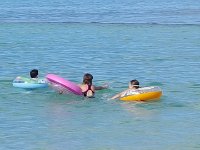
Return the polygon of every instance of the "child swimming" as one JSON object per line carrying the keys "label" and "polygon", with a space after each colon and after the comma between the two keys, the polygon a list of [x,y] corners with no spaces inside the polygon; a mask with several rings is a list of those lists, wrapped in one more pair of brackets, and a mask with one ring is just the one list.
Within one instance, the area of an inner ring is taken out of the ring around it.
{"label": "child swimming", "polygon": [[139,88],[140,88],[139,85],[139,81],[135,80],[131,80],[129,83],[129,88],[117,94],[110,99],[114,99],[119,98],[123,95],[125,95],[123,94],[127,92],[127,91],[135,89],[135,90]]}
{"label": "child swimming", "polygon": [[36,69],[34,69],[30,71],[30,75],[31,79],[37,79],[38,77],[38,70]]}

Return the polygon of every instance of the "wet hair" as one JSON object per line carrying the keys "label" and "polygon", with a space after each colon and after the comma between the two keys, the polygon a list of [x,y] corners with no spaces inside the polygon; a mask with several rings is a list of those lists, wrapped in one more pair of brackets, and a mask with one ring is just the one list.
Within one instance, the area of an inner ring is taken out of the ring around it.
{"label": "wet hair", "polygon": [[130,82],[132,86],[134,86],[136,89],[139,88],[139,81],[135,80],[131,80]]}
{"label": "wet hair", "polygon": [[93,76],[91,74],[87,73],[83,76],[83,84],[92,85]]}
{"label": "wet hair", "polygon": [[32,78],[36,78],[38,75],[38,70],[36,69],[34,69],[30,71],[30,77]]}

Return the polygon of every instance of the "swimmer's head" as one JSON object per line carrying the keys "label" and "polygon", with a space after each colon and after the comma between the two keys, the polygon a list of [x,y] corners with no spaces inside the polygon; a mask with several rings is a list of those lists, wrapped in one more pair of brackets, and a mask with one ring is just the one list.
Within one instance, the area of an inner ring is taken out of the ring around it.
{"label": "swimmer's head", "polygon": [[138,89],[139,87],[139,81],[135,80],[131,80],[129,84],[129,88],[133,88]]}
{"label": "swimmer's head", "polygon": [[83,84],[93,85],[92,84],[93,76],[91,74],[87,73],[83,76]]}
{"label": "swimmer's head", "polygon": [[37,78],[38,76],[38,70],[36,69],[34,69],[30,71],[30,77],[33,78]]}

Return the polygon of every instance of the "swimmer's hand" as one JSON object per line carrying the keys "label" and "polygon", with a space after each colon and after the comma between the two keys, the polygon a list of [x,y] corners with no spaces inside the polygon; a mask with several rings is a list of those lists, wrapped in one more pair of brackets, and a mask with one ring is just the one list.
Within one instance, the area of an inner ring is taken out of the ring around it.
{"label": "swimmer's hand", "polygon": [[106,83],[101,86],[105,89],[109,88],[109,84],[107,83]]}

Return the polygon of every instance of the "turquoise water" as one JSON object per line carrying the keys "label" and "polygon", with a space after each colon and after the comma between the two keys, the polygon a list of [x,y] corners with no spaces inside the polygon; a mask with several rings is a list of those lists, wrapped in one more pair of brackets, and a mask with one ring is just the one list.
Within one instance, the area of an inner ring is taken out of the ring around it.
{"label": "turquoise water", "polygon": [[141,1],[137,0],[86,0],[82,1],[78,0],[47,0],[28,0],[24,1],[20,0],[0,0],[0,6],[1,9],[0,14],[0,22],[88,22],[120,23],[143,23],[182,24],[199,24],[200,22],[199,16],[200,12],[200,4],[198,0],[172,0],[174,1],[168,0],[163,1],[157,0],[145,0]]}
{"label": "turquoise water", "polygon": [[[0,106],[0,149],[5,150],[9,149],[44,150],[151,150],[159,149],[166,150],[176,149],[187,150],[195,150],[200,149],[200,131],[199,127],[200,121],[200,80],[199,75],[200,67],[200,30],[199,19],[200,5],[198,1],[191,0],[177,1],[146,1],[141,2],[136,0],[116,1],[92,1],[88,0],[82,1],[54,0],[44,1],[28,0],[23,2],[19,0],[1,0],[0,5]],[[75,96],[59,95],[50,89],[32,90],[24,90],[12,87],[12,81],[17,76],[29,77],[29,71],[34,68],[39,69],[39,76],[43,77],[50,72],[77,83],[81,83],[83,74],[89,72],[94,76],[94,85],[101,85],[106,83],[110,85],[109,89],[96,92],[96,97],[92,99],[85,99]],[[160,86],[164,93],[160,100],[148,103],[125,102],[117,100],[109,100],[113,95],[127,88],[128,82],[134,78],[140,81],[141,86]]]}
{"label": "turquoise water", "polygon": [[[1,23],[0,28],[0,47],[1,51],[0,58],[1,62],[0,83],[0,92],[1,96],[0,101],[0,133],[1,149],[59,149],[132,149],[167,149],[200,149],[199,137],[200,107],[199,101],[200,91],[200,80],[198,75],[200,62],[200,56],[199,49],[200,45],[199,38],[200,29],[199,25],[162,25],[140,24],[114,24],[86,23]],[[17,75],[27,76],[31,68],[38,68],[40,71],[40,77],[44,77],[47,73],[53,73],[80,84],[84,73],[89,72],[94,75],[94,85],[100,85],[104,83],[109,83],[110,87],[108,90],[98,91],[95,99],[82,99],[78,97],[60,95],[55,93],[51,89],[30,91],[23,90],[12,87],[12,81]],[[126,88],[130,79],[139,79],[141,86],[149,86],[153,85],[160,86],[163,91],[163,96],[159,101],[148,103],[130,103],[117,100],[110,100],[109,98],[118,92]]]}

